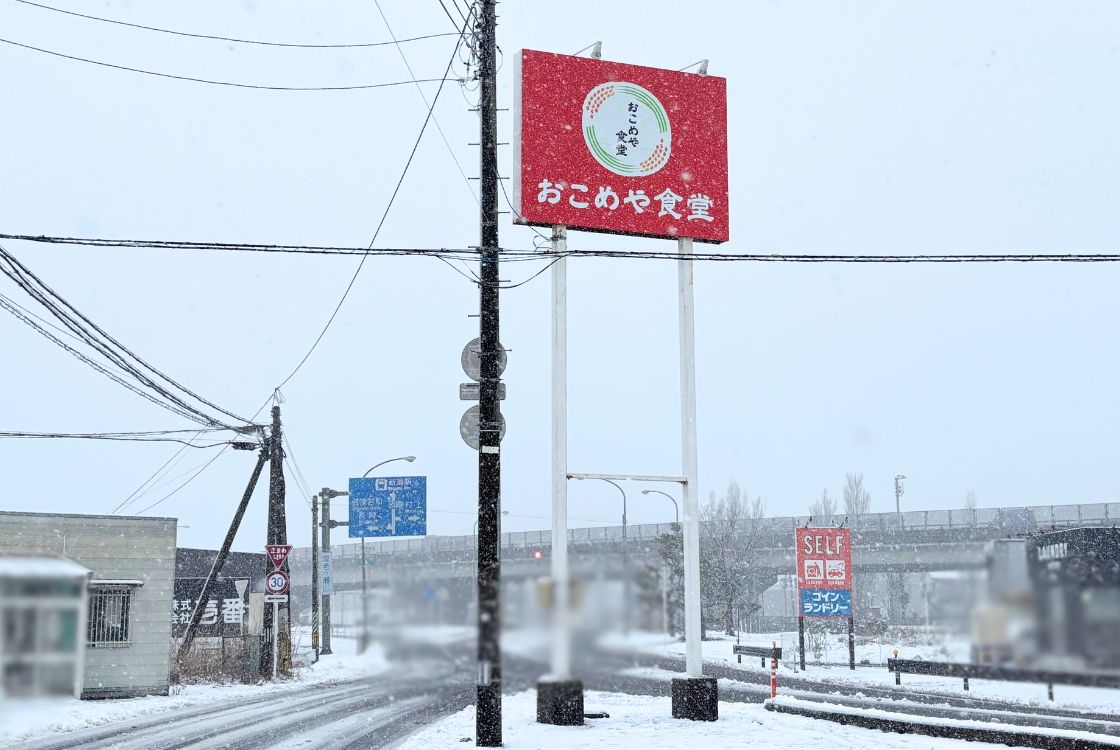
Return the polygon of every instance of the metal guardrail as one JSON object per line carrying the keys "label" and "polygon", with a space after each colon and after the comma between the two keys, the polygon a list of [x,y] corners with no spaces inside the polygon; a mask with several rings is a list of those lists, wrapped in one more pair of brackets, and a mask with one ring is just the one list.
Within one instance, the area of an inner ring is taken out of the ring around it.
{"label": "metal guardrail", "polygon": [[[885,533],[919,530],[995,530],[1001,533],[1019,533],[1040,528],[1111,524],[1120,521],[1120,503],[1085,504],[944,510],[912,511],[901,513],[872,513],[848,519],[848,525],[858,533]],[[366,540],[366,555],[375,556],[447,551],[474,554],[477,539],[470,535],[458,536],[432,536],[415,539],[378,541]],[[569,528],[568,539],[571,544],[613,542],[621,542],[621,526]],[[502,548],[527,548],[551,545],[551,531],[507,532],[502,534]],[[784,535],[796,525],[805,525],[809,516],[762,518],[758,531],[763,535]],[[651,540],[673,531],[676,524],[635,524],[627,527],[630,540]],[[357,543],[334,546],[335,557],[341,559],[359,555]],[[843,520],[845,514],[838,514],[831,519],[813,519],[819,526]],[[293,556],[310,555],[305,547],[294,551]]]}
{"label": "metal guardrail", "polygon": [[782,647],[778,646],[763,646],[741,645],[733,645],[733,653],[738,657],[737,662],[742,664],[742,655],[761,657],[761,666],[765,668],[767,657],[779,660],[782,658]]}
{"label": "metal guardrail", "polygon": [[887,669],[895,674],[895,685],[901,685],[901,673],[959,678],[963,680],[963,690],[969,690],[969,679],[1039,683],[1048,685],[1048,696],[1053,701],[1053,684],[1108,688],[1120,688],[1120,673],[1063,672],[991,665],[924,661],[890,658],[887,662]]}
{"label": "metal guardrail", "polygon": [[902,734],[913,734],[1003,745],[1016,747],[1037,748],[1044,750],[1117,750],[1120,745],[1103,738],[1098,740],[1033,731],[1026,728],[992,728],[921,721],[909,715],[889,718],[858,712],[848,712],[805,706],[790,705],[777,701],[766,701],[765,708],[771,711],[830,721],[841,724]]}

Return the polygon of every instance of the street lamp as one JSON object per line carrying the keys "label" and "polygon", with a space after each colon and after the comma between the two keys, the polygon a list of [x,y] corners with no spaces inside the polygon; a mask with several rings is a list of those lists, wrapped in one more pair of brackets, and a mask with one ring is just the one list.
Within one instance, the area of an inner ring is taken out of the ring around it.
{"label": "street lamp", "polygon": [[895,486],[896,510],[896,514],[900,514],[900,498],[904,493],[903,482],[906,478],[905,475],[900,474],[895,476],[894,480]]}
{"label": "street lamp", "polygon": [[[363,619],[362,632],[362,639],[359,652],[364,653],[368,645],[368,625],[369,621],[368,610],[368,599],[365,542],[365,535],[360,537],[361,549],[362,575],[362,615]],[[416,457],[410,455],[384,460],[371,467],[364,473],[362,478],[368,478],[369,474],[382,465],[397,461],[415,462]]]}
{"label": "street lamp", "polygon": [[618,489],[622,496],[623,505],[622,518],[622,541],[624,586],[623,609],[623,627],[624,635],[628,635],[630,627],[630,621],[629,611],[631,595],[631,588],[628,547],[627,504],[626,493],[620,485],[609,479],[602,477],[596,477]]}
{"label": "street lamp", "polygon": [[659,490],[649,489],[641,490],[642,495],[658,494],[668,498],[673,503],[675,511],[675,523],[679,524],[679,507],[676,499],[667,493]]}
{"label": "street lamp", "polygon": [[[663,627],[666,633],[671,633],[670,624],[670,617],[668,597],[669,577],[667,566],[663,563],[661,569],[661,576]],[[667,498],[673,503],[675,512],[675,523],[679,528],[679,507],[675,498],[664,491],[653,489],[646,489],[641,491],[643,495],[656,494],[661,495]]]}
{"label": "street lamp", "polygon": [[[349,491],[339,491],[324,487],[320,494],[322,505],[323,549],[324,555],[330,555],[330,530],[347,523],[330,520],[330,498],[349,496]],[[361,536],[362,599],[363,620],[361,650],[365,651],[368,635],[368,597],[365,546],[365,537]],[[330,597],[324,594],[322,607],[323,623],[323,648],[320,655],[331,654],[330,643]],[[369,474],[380,466],[396,461],[412,462],[416,460],[416,456],[402,456],[385,460],[375,464],[363,474],[363,478],[368,478]]]}

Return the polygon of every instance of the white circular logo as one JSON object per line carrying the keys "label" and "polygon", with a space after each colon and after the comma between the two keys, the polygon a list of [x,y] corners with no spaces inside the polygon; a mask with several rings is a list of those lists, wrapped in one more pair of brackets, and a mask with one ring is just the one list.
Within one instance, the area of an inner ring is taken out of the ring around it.
{"label": "white circular logo", "polygon": [[668,162],[671,151],[671,130],[668,114],[658,99],[645,88],[629,82],[609,82],[598,85],[588,93],[584,103],[582,124],[585,141],[592,155],[602,166],[618,175],[630,177],[648,176],[657,172]]}

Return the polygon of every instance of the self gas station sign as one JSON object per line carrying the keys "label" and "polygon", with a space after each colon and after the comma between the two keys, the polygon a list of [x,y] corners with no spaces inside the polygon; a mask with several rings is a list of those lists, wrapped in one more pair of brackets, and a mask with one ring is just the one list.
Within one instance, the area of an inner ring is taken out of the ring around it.
{"label": "self gas station sign", "polygon": [[797,574],[801,616],[852,616],[851,596],[852,584],[851,531],[845,528],[797,528],[795,534]]}

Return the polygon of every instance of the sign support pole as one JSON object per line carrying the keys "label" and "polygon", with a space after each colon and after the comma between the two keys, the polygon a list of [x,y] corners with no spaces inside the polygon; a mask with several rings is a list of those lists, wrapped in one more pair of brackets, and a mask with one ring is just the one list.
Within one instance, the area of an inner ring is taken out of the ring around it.
{"label": "sign support pole", "polygon": [[855,645],[854,616],[850,616],[847,618],[848,630],[849,664],[851,671],[856,669]]}
{"label": "sign support pole", "polygon": [[801,671],[804,672],[806,669],[805,642],[805,618],[803,615],[798,617],[799,658]]}
{"label": "sign support pole", "polygon": [[674,718],[713,721],[718,720],[718,686],[715,678],[703,677],[699,556],[699,523],[696,427],[695,340],[694,279],[693,260],[689,257],[693,252],[692,238],[679,238],[677,251],[682,256],[678,263],[682,466],[685,481],[683,485],[684,525],[683,529],[685,602],[686,678],[674,678],[672,682],[672,714]]}
{"label": "sign support pole", "polygon": [[279,603],[275,601],[272,604],[273,635],[272,640],[272,678],[276,679],[278,672],[278,666],[279,656],[278,651],[279,639],[277,633],[279,626],[278,611]]}
{"label": "sign support pole", "polygon": [[570,587],[568,556],[567,513],[567,302],[566,279],[566,227],[557,225],[553,228],[552,251],[557,258],[552,267],[552,464],[551,469],[552,501],[551,574],[552,582],[552,606],[551,673],[540,680],[537,687],[537,722],[558,725],[582,725],[584,721],[583,683],[571,678]]}

